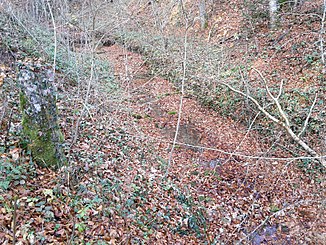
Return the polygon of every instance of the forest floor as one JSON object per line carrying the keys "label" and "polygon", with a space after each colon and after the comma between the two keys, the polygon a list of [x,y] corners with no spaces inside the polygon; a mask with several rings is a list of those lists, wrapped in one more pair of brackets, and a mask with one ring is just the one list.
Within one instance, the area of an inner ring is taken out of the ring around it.
{"label": "forest floor", "polygon": [[[222,241],[227,244],[237,240],[244,242],[249,238],[254,245],[266,242],[272,244],[293,244],[300,240],[305,243],[320,243],[324,238],[324,216],[323,200],[325,188],[316,178],[304,174],[289,162],[261,159],[251,159],[244,156],[264,156],[269,147],[259,144],[258,135],[230,119],[222,117],[212,110],[201,106],[195,99],[185,98],[183,102],[182,115],[177,142],[170,164],[168,160],[177,122],[180,93],[165,79],[152,75],[139,54],[132,53],[117,44],[100,50],[103,58],[109,58],[114,66],[115,76],[125,90],[124,100],[106,100],[105,89],[96,91],[89,104],[101,102],[101,107],[91,107],[80,125],[78,142],[70,149],[70,170],[64,169],[58,173],[31,165],[29,157],[13,141],[9,152],[1,155],[3,161],[15,164],[10,170],[3,167],[12,182],[8,191],[2,193],[1,221],[2,225],[1,238],[3,242],[13,240],[13,213],[15,217],[17,241],[60,243],[71,241],[122,243],[188,244],[209,243]],[[59,108],[63,111],[62,124],[68,142],[73,137],[74,123],[78,118],[71,109],[71,87],[65,99],[60,100]],[[14,181],[19,174],[25,176],[23,180]],[[82,107],[82,99],[75,97],[74,106],[78,100]]]}
{"label": "forest floor", "polygon": [[[60,95],[58,102],[60,121],[67,143],[65,147],[69,165],[57,172],[36,166],[20,141],[21,120],[19,110],[19,91],[15,83],[14,60],[0,43],[1,70],[4,81],[0,76],[1,125],[0,180],[0,244],[112,244],[322,244],[326,240],[325,185],[323,172],[315,169],[304,171],[294,160],[281,158],[292,156],[284,151],[274,149],[273,145],[266,142],[259,133],[228,117],[222,116],[219,112],[204,106],[192,96],[185,96],[180,110],[181,92],[172,83],[151,70],[145,57],[118,44],[107,45],[97,51],[101,60],[108,60],[113,67],[114,78],[121,90],[117,96],[109,96],[104,82],[93,85],[87,104],[80,87],[60,81]],[[280,65],[275,61],[268,63],[258,58],[255,63],[257,68],[267,71],[274,70],[272,64]],[[171,155],[171,151],[180,113],[179,132]],[[258,36],[260,47],[269,41],[262,36]],[[232,23],[238,23],[239,19],[231,15]],[[286,70],[300,76],[293,70],[301,67]],[[243,59],[240,52],[235,60]],[[300,81],[289,74],[295,83]],[[63,77],[58,73],[58,81]],[[69,146],[77,135],[77,140]],[[308,79],[313,80],[314,73]]]}

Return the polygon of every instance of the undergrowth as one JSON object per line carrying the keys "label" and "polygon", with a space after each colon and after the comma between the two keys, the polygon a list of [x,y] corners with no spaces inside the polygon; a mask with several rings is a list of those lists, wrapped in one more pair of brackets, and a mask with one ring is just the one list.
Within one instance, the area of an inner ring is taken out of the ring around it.
{"label": "undergrowth", "polygon": [[[90,79],[92,66],[94,67],[95,79],[93,76],[93,79],[100,82],[110,94],[118,92],[119,88],[118,84],[115,82],[112,73],[112,65],[107,61],[96,57],[96,54],[93,58],[91,51],[85,51],[82,49],[78,52],[74,51],[70,43],[64,39],[61,33],[57,33],[57,47],[55,47],[53,32],[47,25],[40,23],[34,23],[26,19],[22,19],[18,21],[12,21],[12,17],[7,12],[0,16],[0,23],[4,31],[1,37],[2,43],[9,50],[18,54],[17,58],[18,62],[37,62],[53,64],[55,56],[56,58],[56,70],[59,76],[66,82],[70,82],[74,85],[81,85],[86,83]],[[21,18],[27,18],[26,16]],[[85,47],[85,49],[90,47]]]}
{"label": "undergrowth", "polygon": [[[222,85],[218,84],[218,79],[234,79],[237,81],[234,86],[243,91],[246,89],[241,73],[246,74],[250,69],[250,64],[245,67],[241,65],[232,67],[226,64],[221,67],[223,53],[218,46],[212,46],[208,44],[201,44],[191,39],[188,44],[188,52],[190,53],[187,62],[187,69],[185,89],[186,89],[186,96],[194,96],[205,106],[212,108],[217,111],[222,115],[243,123],[248,126],[251,124],[252,120],[257,113],[257,109],[252,102],[241,96],[236,94]],[[127,33],[119,34],[117,39],[121,44],[125,45],[131,50],[145,56],[151,69],[153,74],[159,74],[174,83],[177,89],[180,89],[182,74],[182,51],[182,38],[172,40],[167,37],[148,38],[140,33],[131,32]],[[283,91],[280,102],[297,131],[299,132],[304,124],[313,100],[316,90],[312,89],[305,91],[298,89],[294,89],[290,91]],[[325,102],[322,98],[319,98],[314,113],[305,132],[306,135],[316,135],[325,128],[325,116],[323,110],[318,110],[318,108],[322,108]],[[254,127],[264,135],[273,135],[278,125],[268,123],[269,119],[261,116]],[[250,95],[262,103],[262,105],[270,103],[270,99],[265,89],[258,86],[250,87]],[[171,40],[170,45],[165,50],[161,48],[162,41],[167,40]],[[280,116],[275,106],[268,107],[272,114]],[[277,94],[279,87],[270,87],[272,93]],[[195,58],[204,55],[205,59],[199,60]],[[210,76],[213,79],[206,79],[203,74]],[[322,83],[324,79],[320,77]],[[202,51],[206,48],[206,52]],[[220,69],[219,73],[216,69]]]}

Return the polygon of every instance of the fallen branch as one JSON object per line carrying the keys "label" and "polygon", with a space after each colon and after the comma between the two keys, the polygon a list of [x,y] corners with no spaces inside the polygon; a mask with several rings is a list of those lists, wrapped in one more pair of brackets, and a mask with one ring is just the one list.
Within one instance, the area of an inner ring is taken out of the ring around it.
{"label": "fallen branch", "polygon": [[312,112],[317,100],[318,94],[317,92],[315,95],[315,96],[314,100],[310,108],[309,112],[307,116],[303,127],[301,131],[298,135],[299,138],[305,131],[308,125],[309,120],[311,116]]}
{"label": "fallen branch", "polygon": [[[326,159],[322,156],[321,156],[313,149],[306,143],[301,139],[300,140],[300,135],[296,135],[291,128],[290,122],[287,115],[286,114],[282,108],[280,104],[278,99],[279,99],[282,88],[282,84],[281,83],[280,91],[277,97],[273,96],[268,87],[267,82],[263,75],[262,75],[260,71],[254,69],[264,81],[267,93],[271,98],[276,105],[279,113],[280,113],[281,117],[281,119],[279,119],[275,116],[274,116],[265,109],[256,99],[249,95],[233,87],[227,83],[223,82],[219,83],[227,87],[232,91],[252,101],[257,107],[264,115],[275,123],[282,127],[294,141],[298,144],[310,155],[314,157],[326,168]],[[309,118],[310,114],[310,112],[308,116]],[[306,128],[306,125],[303,127]]]}

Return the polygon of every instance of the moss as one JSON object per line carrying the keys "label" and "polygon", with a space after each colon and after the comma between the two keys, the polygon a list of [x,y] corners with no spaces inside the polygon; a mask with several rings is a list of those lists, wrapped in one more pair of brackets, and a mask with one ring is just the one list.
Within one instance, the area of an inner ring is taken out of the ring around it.
{"label": "moss", "polygon": [[27,104],[26,98],[22,92],[21,91],[19,95],[20,103],[20,109],[23,113],[24,108],[26,108],[26,102]]}
{"label": "moss", "polygon": [[57,164],[58,159],[56,157],[55,146],[51,140],[51,132],[50,132],[42,127],[32,126],[31,122],[30,122],[25,115],[23,121],[23,126],[24,134],[29,137],[30,142],[29,147],[32,153],[33,157],[37,164],[43,167],[56,167],[58,163]]}
{"label": "moss", "polygon": [[29,140],[28,148],[30,149],[34,160],[39,166],[44,167],[48,167],[54,169],[58,168],[62,163],[61,157],[58,153],[56,144],[64,142],[64,137],[57,125],[51,128],[48,124],[46,119],[50,118],[49,112],[46,108],[42,108],[39,117],[40,115],[41,120],[37,121],[34,116],[29,115],[28,111],[28,101],[25,94],[20,92],[20,105],[22,113],[22,119],[23,133]]}
{"label": "moss", "polygon": [[57,132],[59,133],[59,142],[62,143],[63,143],[65,139],[64,140],[64,136],[62,132],[61,131]]}
{"label": "moss", "polygon": [[169,115],[176,115],[178,113],[175,111],[171,111],[167,112]]}

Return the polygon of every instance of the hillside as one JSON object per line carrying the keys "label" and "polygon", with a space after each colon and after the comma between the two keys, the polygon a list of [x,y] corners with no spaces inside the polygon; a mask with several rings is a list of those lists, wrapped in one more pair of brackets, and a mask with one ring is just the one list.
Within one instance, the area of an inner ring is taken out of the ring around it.
{"label": "hillside", "polygon": [[[284,1],[280,1],[275,27],[271,27],[267,1],[192,1],[113,1],[61,0],[45,2],[30,0],[23,4],[18,1],[5,0],[0,6],[0,171],[0,244],[309,244],[323,244],[326,238],[325,227],[325,168],[322,164],[326,154],[326,90],[324,48],[326,8],[322,0],[310,1],[294,6]],[[59,123],[65,139],[63,146],[68,164],[56,170],[38,166],[31,155],[28,139],[23,135],[20,99],[21,88],[16,78],[20,64],[40,64],[55,65],[55,82]],[[270,118],[276,118],[286,126],[276,123]],[[298,136],[298,142],[289,131]]]}

